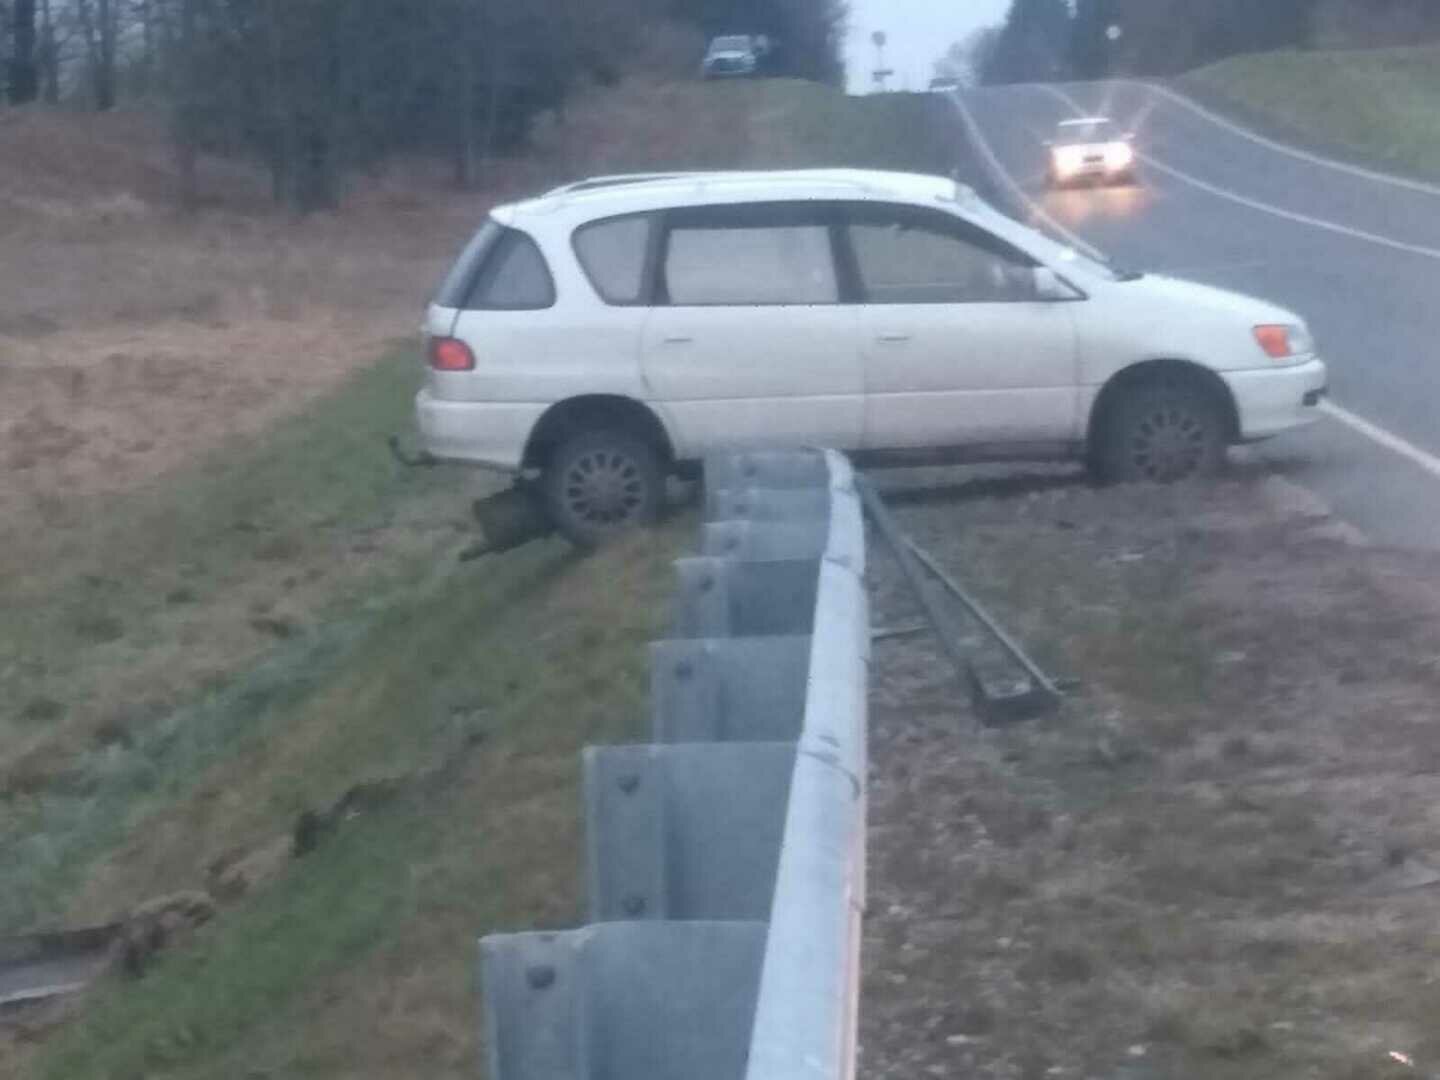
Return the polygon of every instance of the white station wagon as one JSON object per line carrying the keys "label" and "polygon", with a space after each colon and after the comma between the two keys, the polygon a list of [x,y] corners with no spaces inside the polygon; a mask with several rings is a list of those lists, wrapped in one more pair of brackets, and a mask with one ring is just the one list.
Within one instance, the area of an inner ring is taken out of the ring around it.
{"label": "white station wagon", "polygon": [[991,208],[967,188],[937,177],[850,170],[617,176],[590,180],[495,210],[466,248],[429,308],[426,326],[428,371],[416,403],[423,446],[433,458],[503,469],[538,487],[554,525],[587,545],[658,513],[666,480],[716,449],[828,446],[879,462],[1083,457],[1107,479],[1172,481],[1218,468],[1228,444],[1261,439],[1316,419],[1328,376],[1301,318],[1270,303],[1172,278],[1121,272],[1054,242]]}

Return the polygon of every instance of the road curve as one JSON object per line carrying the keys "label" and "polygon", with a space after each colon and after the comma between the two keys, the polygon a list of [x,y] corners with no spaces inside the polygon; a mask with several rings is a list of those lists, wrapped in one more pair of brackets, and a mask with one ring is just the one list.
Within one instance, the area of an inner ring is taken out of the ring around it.
{"label": "road curve", "polygon": [[[956,105],[982,163],[990,172],[986,187],[1005,196],[1010,211],[1073,240],[1096,247],[1127,267],[1169,273],[1271,299],[1299,312],[1312,324],[1330,367],[1335,406],[1322,424],[1260,445],[1259,453],[1293,479],[1310,487],[1378,544],[1440,548],[1440,187],[1326,160],[1257,135],[1163,87],[1127,82],[986,88],[965,93]],[[1107,115],[1135,134],[1143,168],[1136,187],[1048,192],[1045,183],[1045,146],[1059,120],[1079,114]]]}

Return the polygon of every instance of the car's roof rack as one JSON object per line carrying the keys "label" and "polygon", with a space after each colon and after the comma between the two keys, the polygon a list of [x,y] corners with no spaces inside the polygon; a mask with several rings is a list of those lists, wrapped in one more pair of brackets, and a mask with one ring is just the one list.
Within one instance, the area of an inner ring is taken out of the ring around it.
{"label": "car's roof rack", "polygon": [[618,174],[588,178],[558,187],[546,193],[544,197],[552,197],[603,188],[649,182],[681,179],[702,174],[683,172],[669,172],[667,173],[646,173]]}

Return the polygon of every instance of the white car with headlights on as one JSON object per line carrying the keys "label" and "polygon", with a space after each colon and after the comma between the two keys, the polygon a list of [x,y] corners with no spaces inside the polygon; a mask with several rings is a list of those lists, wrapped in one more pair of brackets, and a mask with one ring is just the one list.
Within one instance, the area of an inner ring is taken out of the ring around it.
{"label": "white car with headlights on", "polygon": [[493,210],[438,291],[426,315],[427,369],[416,407],[423,445],[431,458],[476,464],[516,475],[563,533],[590,545],[658,513],[667,475],[688,473],[709,452],[743,448],[834,447],[879,465],[939,460],[1079,458],[1110,480],[1172,481],[1216,470],[1230,444],[1266,438],[1318,418],[1327,374],[1301,317],[1265,301],[1169,277],[1126,272],[1067,248],[995,210],[967,188],[940,177],[851,170],[617,176],[586,181]]}
{"label": "white car with headlights on", "polygon": [[1086,181],[1097,181],[1109,184],[1131,184],[1136,179],[1136,156],[1130,135],[1120,133],[1110,119],[1099,117],[1062,120],[1058,125],[1055,139],[1049,143],[1048,181],[1052,187],[1062,187]]}

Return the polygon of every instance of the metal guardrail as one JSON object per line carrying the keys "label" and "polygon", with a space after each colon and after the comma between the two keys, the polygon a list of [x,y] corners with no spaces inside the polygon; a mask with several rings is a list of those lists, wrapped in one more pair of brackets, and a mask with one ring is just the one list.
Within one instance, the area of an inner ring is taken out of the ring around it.
{"label": "metal guardrail", "polygon": [[855,1068],[860,926],[865,884],[866,741],[869,634],[862,510],[849,462],[836,453],[818,452],[729,454],[706,462],[707,494],[701,556],[677,561],[679,586],[670,638],[651,646],[653,744],[587,749],[584,758],[589,926],[575,931],[491,936],[480,942],[489,1080],[852,1080]]}

